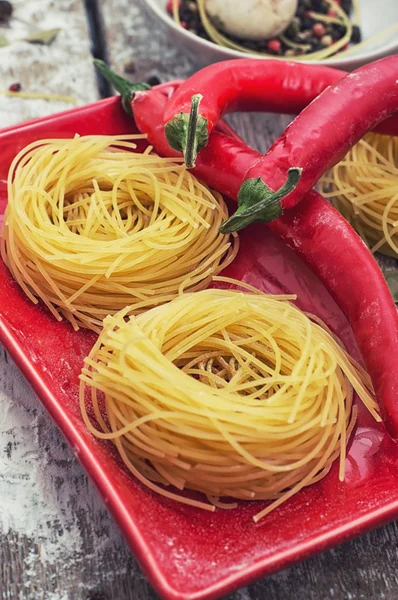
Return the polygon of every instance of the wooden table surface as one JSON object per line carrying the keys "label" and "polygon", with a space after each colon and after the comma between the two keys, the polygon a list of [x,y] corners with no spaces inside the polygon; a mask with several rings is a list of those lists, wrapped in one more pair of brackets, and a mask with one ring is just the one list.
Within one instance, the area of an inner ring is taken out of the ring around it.
{"label": "wooden table surface", "polygon": [[[75,457],[4,350],[0,350],[0,600],[150,600],[156,597]],[[0,89],[7,89],[11,83],[20,82],[24,91],[67,95],[78,105],[98,98],[106,89],[100,88],[92,66],[92,54],[107,58],[114,67],[123,72],[124,66],[134,61],[136,80],[144,80],[153,74],[165,79],[188,76],[200,65],[174,48],[157,24],[149,20],[138,0],[13,0],[14,17],[8,25],[0,26],[0,36],[5,35],[13,44],[0,49]],[[228,600],[268,599],[323,600],[396,600],[398,596],[398,531],[394,523],[236,592]],[[0,127],[68,108],[63,101],[10,98],[0,94]],[[275,117],[245,116],[235,116],[233,123],[251,144],[263,150],[288,120]],[[33,31],[61,27],[59,35],[51,46],[33,45],[20,40]]]}

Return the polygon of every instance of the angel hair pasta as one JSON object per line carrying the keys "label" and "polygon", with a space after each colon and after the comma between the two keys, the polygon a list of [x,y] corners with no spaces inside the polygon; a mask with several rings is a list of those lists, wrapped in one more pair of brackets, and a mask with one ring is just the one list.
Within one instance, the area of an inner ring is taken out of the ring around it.
{"label": "angel hair pasta", "polygon": [[104,317],[129,305],[134,314],[170,300],[183,290],[199,290],[207,286],[212,277],[232,261],[237,251],[237,238],[228,238],[219,233],[218,228],[228,214],[222,196],[206,188],[175,159],[159,158],[149,146],[143,153],[136,151],[135,139],[143,139],[142,135],[123,136],[91,136],[37,141],[20,152],[11,165],[8,182],[8,202],[2,234],[1,251],[3,259],[18,283],[33,302],[42,301],[58,320],[65,316],[76,329],[80,326],[99,331]]}
{"label": "angel hair pasta", "polygon": [[392,137],[369,133],[349,151],[345,158],[330,171],[322,180],[322,193],[332,198],[334,205],[351,224],[361,236],[373,252],[377,251],[398,258],[398,137]]}
{"label": "angel hair pasta", "polygon": [[[222,498],[270,500],[270,504],[255,516],[256,521],[305,487],[323,478],[340,455],[340,479],[344,477],[346,443],[354,424],[356,412],[352,409],[353,389],[378,421],[377,406],[371,395],[370,378],[322,325],[312,320],[288,301],[289,297],[265,295],[255,290],[252,294],[231,290],[209,289],[193,294],[184,294],[169,303],[135,317],[126,318],[124,311],[105,319],[103,331],[87,359],[81,375],[80,397],[82,414],[89,429],[98,438],[112,440],[129,470],[145,485],[163,495],[181,502],[210,510],[216,506],[233,508],[236,504],[226,504]],[[185,488],[206,494],[208,502],[187,497],[181,493]]]}

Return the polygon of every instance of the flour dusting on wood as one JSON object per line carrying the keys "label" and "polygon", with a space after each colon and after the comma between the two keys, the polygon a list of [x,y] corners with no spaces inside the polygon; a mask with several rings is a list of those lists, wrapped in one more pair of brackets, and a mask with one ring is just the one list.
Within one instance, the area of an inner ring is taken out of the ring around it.
{"label": "flour dusting on wood", "polygon": [[[0,89],[5,90],[14,83],[21,83],[23,92],[31,92],[69,96],[76,99],[76,104],[82,104],[98,99],[98,97],[83,5],[79,0],[13,0],[14,14],[8,25],[0,25],[0,34],[8,39],[11,44],[0,49]],[[0,96],[0,127],[12,125],[19,122],[57,112],[71,108],[70,104],[39,99],[29,100],[16,97]],[[57,29],[61,29],[54,42],[49,46],[18,41],[39,30]]]}

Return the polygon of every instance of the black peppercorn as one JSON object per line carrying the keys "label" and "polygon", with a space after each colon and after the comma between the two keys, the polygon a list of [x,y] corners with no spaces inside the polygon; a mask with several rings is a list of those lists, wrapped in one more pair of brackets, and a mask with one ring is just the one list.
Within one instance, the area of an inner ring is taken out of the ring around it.
{"label": "black peppercorn", "polygon": [[161,83],[161,81],[159,77],[155,75],[151,75],[146,81],[147,84],[151,86],[153,86],[157,85]]}
{"label": "black peppercorn", "polygon": [[[299,0],[295,16],[284,32],[283,36],[278,37],[273,40],[265,39],[254,41],[242,39],[237,36],[228,35],[229,40],[250,50],[270,55],[280,55],[288,57],[306,54],[323,50],[342,38],[346,32],[346,26],[335,21],[331,23],[324,22],[322,18],[311,18],[311,12],[323,14],[338,17],[330,6],[328,0]],[[208,34],[202,24],[196,0],[180,0],[179,7],[179,14],[182,26],[191,33],[211,41]],[[348,15],[352,11],[353,0],[336,0]],[[353,26],[351,42],[356,43],[362,38],[358,26]],[[300,47],[292,48],[284,42],[284,39],[299,45]],[[217,29],[222,30],[222,24],[212,19],[213,24]],[[168,1],[167,7],[171,6],[171,0]],[[158,79],[154,78],[154,83],[158,83]],[[167,12],[172,13],[169,7]],[[151,83],[153,78],[149,78]]]}
{"label": "black peppercorn", "polygon": [[299,5],[297,10],[296,12],[296,16],[300,18],[304,17],[307,9],[306,9],[301,5]]}
{"label": "black peppercorn", "polygon": [[124,63],[124,72],[128,74],[134,74],[136,71],[136,65],[134,60],[129,60]]}
{"label": "black peppercorn", "polygon": [[346,30],[346,28],[337,24],[334,25],[334,30],[341,35],[339,36],[341,37],[345,34]]}
{"label": "black peppercorn", "polygon": [[309,3],[311,4],[311,9],[316,12],[323,12],[324,8],[324,0],[313,0]]}
{"label": "black peppercorn", "polygon": [[180,14],[180,19],[183,21],[189,22],[192,18],[192,12],[188,6],[184,6],[180,9],[179,16]]}
{"label": "black peppercorn", "polygon": [[307,16],[304,16],[301,21],[302,26],[302,30],[311,29],[314,23],[314,20]]}
{"label": "black peppercorn", "polygon": [[13,12],[13,7],[11,3],[9,1],[5,0],[0,0],[0,21],[6,22],[5,21],[9,20]]}
{"label": "black peppercorn", "polygon": [[334,41],[338,41],[342,36],[342,34],[333,27],[333,28],[330,29],[330,32],[329,32],[332,37],[332,38]]}
{"label": "black peppercorn", "polygon": [[352,0],[341,0],[341,1],[340,5],[343,11],[348,15],[350,15],[353,7],[353,3]]}
{"label": "black peppercorn", "polygon": [[353,43],[360,43],[362,38],[360,29],[359,28],[357,25],[354,25],[352,31],[351,40],[349,40]]}

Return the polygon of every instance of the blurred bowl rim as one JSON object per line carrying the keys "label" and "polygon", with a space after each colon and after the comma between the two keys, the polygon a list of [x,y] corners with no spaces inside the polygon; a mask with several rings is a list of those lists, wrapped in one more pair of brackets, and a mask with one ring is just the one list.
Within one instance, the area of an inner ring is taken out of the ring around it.
{"label": "blurred bowl rim", "polygon": [[[157,17],[167,26],[172,29],[179,35],[186,38],[187,42],[196,42],[197,45],[201,45],[229,59],[238,58],[251,58],[257,60],[273,60],[273,56],[264,56],[264,57],[243,53],[236,50],[222,47],[214,43],[204,39],[178,25],[157,0],[144,0],[144,2]],[[289,58],[289,62],[293,62],[318,65],[322,64],[333,67],[356,66],[370,62],[394,53],[398,50],[398,34],[397,40],[370,52],[361,53],[360,49],[358,53],[354,52],[349,56],[338,58],[339,54],[329,59],[323,60],[297,61],[293,57]]]}

